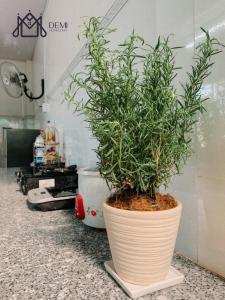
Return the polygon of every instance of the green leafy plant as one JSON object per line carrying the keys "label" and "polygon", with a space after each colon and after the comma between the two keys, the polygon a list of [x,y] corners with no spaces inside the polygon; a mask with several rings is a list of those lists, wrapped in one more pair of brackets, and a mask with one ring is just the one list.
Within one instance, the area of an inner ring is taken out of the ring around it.
{"label": "green leafy plant", "polygon": [[[196,46],[195,62],[190,73],[187,73],[187,82],[182,85],[183,94],[179,95],[173,85],[177,70],[175,63],[175,47],[170,46],[169,38],[159,39],[155,47],[147,45],[142,38],[133,31],[124,43],[119,45],[116,49],[111,49],[108,45],[109,41],[106,36],[113,30],[101,27],[100,19],[94,17],[84,24],[84,34],[88,41],[86,47],[87,49],[85,71],[71,76],[71,84],[65,93],[66,99],[76,104],[76,110],[83,112],[88,122],[93,134],[100,144],[96,150],[99,160],[98,167],[101,175],[110,184],[120,190],[129,190],[139,194],[145,193],[154,199],[160,186],[166,186],[172,176],[179,173],[183,164],[191,152],[191,133],[197,120],[197,112],[203,112],[205,98],[203,98],[200,91],[204,80],[210,73],[210,69],[214,63],[210,59],[221,51],[217,49],[221,44],[206,31],[202,29],[205,34],[205,41]],[[88,97],[88,101],[77,100],[77,93],[79,89],[84,89]]]}

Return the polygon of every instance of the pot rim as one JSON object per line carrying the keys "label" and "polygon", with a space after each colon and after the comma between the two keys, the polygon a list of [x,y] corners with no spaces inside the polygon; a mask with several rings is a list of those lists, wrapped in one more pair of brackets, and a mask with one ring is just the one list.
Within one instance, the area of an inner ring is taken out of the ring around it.
{"label": "pot rim", "polygon": [[88,176],[101,177],[99,171],[95,168],[79,168],[77,172],[79,175]]}
{"label": "pot rim", "polygon": [[182,203],[176,199],[177,205],[176,207],[164,210],[156,211],[145,211],[133,210],[129,210],[113,207],[107,204],[107,202],[104,202],[103,205],[103,209],[104,207],[108,210],[110,210],[115,213],[119,213],[121,215],[132,215],[136,214],[141,213],[145,216],[149,216],[150,214],[159,215],[168,215],[168,213],[174,213],[178,210],[181,210],[182,208]]}

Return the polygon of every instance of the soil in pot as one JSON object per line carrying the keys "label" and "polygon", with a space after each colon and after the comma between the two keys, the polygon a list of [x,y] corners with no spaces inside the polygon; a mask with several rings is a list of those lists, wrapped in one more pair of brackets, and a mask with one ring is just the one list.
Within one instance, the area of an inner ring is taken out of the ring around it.
{"label": "soil in pot", "polygon": [[126,190],[119,193],[116,193],[110,196],[107,202],[107,204],[113,207],[121,209],[137,211],[160,211],[169,209],[173,208],[177,206],[177,202],[176,201],[171,195],[167,194],[163,195],[158,193],[156,196],[156,199],[152,199],[149,195],[145,194],[140,194],[138,195],[132,191]]}

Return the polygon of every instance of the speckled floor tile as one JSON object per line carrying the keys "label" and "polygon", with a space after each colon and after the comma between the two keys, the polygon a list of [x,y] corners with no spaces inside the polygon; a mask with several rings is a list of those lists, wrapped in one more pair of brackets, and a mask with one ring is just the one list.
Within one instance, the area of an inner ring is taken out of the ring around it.
{"label": "speckled floor tile", "polygon": [[[102,263],[111,258],[107,237],[105,231],[90,228],[75,219],[72,210],[64,210],[48,212],[32,211],[27,208],[26,199],[18,190],[13,171],[0,170],[0,300],[11,299],[25,300],[29,299],[40,300],[55,299],[62,300],[125,300],[129,299],[126,295],[106,272]],[[204,269],[179,255],[174,255],[173,265],[185,275],[184,283],[140,298],[137,300],[225,300],[225,282]]]}

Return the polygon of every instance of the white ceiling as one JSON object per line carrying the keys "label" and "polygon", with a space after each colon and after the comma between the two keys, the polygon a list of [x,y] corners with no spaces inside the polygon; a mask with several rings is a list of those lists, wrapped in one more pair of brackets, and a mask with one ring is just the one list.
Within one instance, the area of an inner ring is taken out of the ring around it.
{"label": "white ceiling", "polygon": [[30,37],[15,37],[11,34],[16,27],[17,23],[17,14],[19,13],[21,17],[26,15],[30,9],[37,18],[44,10],[46,0],[0,0],[0,59],[26,60],[32,59],[36,41],[36,38]]}

